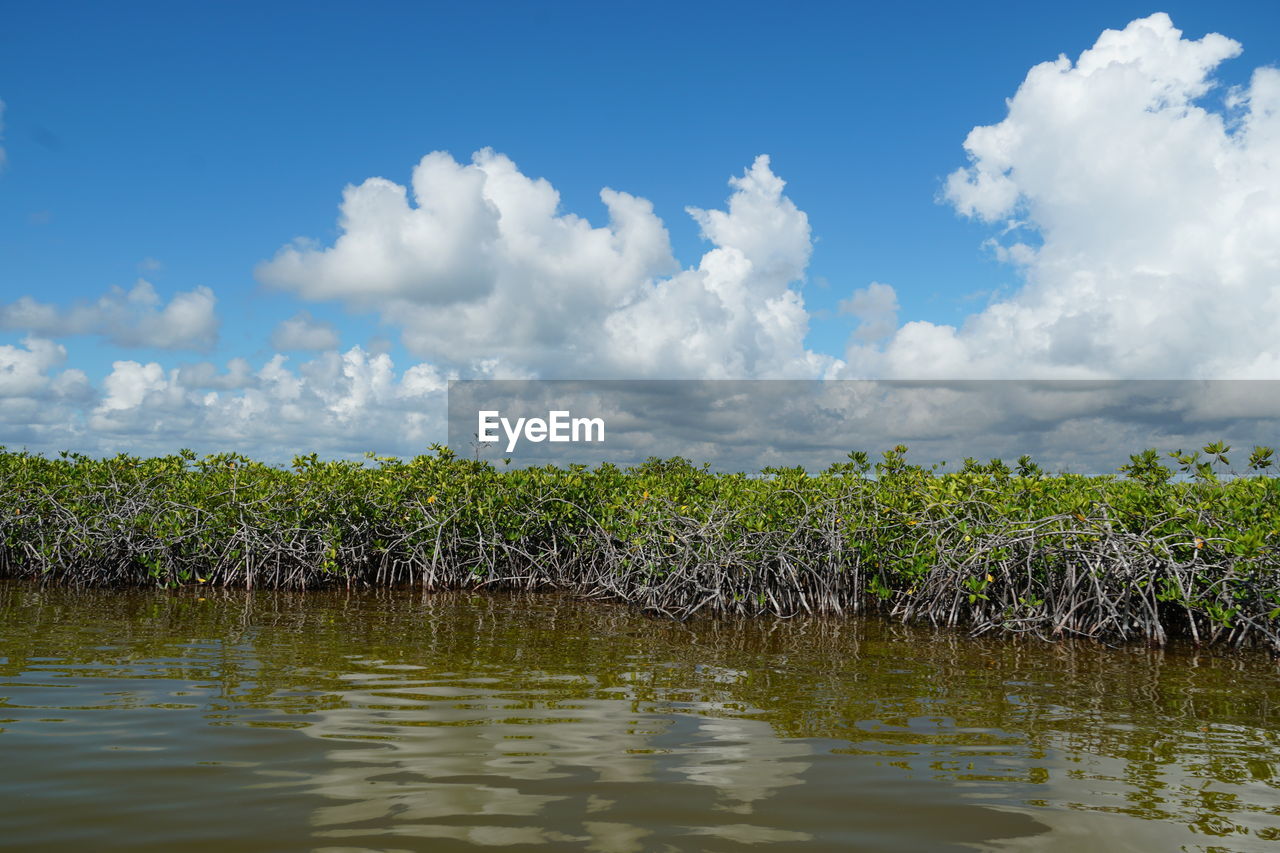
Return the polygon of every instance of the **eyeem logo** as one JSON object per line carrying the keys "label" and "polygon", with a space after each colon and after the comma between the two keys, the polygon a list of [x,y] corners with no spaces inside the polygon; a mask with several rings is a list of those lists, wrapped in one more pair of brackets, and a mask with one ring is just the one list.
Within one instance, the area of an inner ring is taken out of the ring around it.
{"label": "eyeem logo", "polygon": [[564,410],[550,411],[547,418],[519,418],[513,423],[496,410],[483,410],[478,412],[478,429],[476,434],[479,442],[495,442],[500,439],[497,431],[500,426],[507,439],[506,452],[511,454],[521,438],[536,443],[544,441],[559,442],[604,442],[605,426],[602,418],[572,418],[570,412]]}

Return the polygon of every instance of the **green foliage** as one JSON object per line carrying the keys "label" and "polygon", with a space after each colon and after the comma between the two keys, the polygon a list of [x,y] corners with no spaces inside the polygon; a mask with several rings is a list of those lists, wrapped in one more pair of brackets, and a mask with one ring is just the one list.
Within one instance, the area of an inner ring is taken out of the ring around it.
{"label": "green foliage", "polygon": [[560,588],[627,601],[650,611],[683,618],[702,613],[848,612],[871,606],[905,617],[973,628],[1161,642],[1176,634],[1202,642],[1262,642],[1280,650],[1280,481],[1270,476],[1272,449],[1253,448],[1246,476],[1230,471],[1230,447],[1219,442],[1192,453],[1169,453],[1178,470],[1166,467],[1155,449],[1133,455],[1118,477],[1050,476],[1026,456],[1014,465],[968,459],[958,471],[914,466],[900,444],[875,463],[862,451],[816,475],[799,468],[768,468],[758,476],[714,473],[684,458],[650,459],[635,467],[511,469],[457,456],[443,446],[410,460],[369,455],[362,462],[321,460],[316,454],[296,456],[286,468],[265,465],[236,454],[93,458],[70,452],[51,458],[0,449],[0,573],[76,583],[301,587],[337,584]]}

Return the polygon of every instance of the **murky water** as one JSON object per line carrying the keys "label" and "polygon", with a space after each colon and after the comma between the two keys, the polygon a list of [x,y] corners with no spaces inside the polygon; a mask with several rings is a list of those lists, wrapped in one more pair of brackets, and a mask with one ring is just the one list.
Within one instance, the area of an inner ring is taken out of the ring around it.
{"label": "murky water", "polygon": [[1280,667],[1262,655],[1210,655],[965,637],[868,619],[668,623],[610,606],[545,595],[149,592],[73,591],[0,583],[0,845],[26,850],[447,850],[486,847],[613,852],[679,850],[1280,850]]}

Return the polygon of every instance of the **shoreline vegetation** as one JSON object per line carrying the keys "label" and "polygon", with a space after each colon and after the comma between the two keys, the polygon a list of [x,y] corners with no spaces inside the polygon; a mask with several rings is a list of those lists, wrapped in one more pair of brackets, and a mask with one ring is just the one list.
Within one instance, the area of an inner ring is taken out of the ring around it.
{"label": "shoreline vegetation", "polygon": [[0,576],[67,584],[303,588],[326,586],[411,586],[427,589],[554,589],[623,602],[664,617],[847,614],[873,608],[901,619],[967,629],[1162,645],[1175,637],[1218,647],[1258,646],[1280,655],[1280,479],[1271,475],[1272,450],[1254,447],[1244,474],[1231,469],[1230,448],[1218,442],[1194,453],[1143,451],[1113,476],[1049,475],[1024,456],[1016,466],[968,459],[959,470],[911,465],[900,445],[873,464],[861,451],[818,474],[799,468],[769,468],[757,475],[712,473],[683,459],[652,459],[636,467],[506,469],[457,457],[445,447],[411,460],[369,455],[365,462],[296,457],[289,467],[264,465],[235,454],[96,458],[66,452],[55,458],[0,449]]}

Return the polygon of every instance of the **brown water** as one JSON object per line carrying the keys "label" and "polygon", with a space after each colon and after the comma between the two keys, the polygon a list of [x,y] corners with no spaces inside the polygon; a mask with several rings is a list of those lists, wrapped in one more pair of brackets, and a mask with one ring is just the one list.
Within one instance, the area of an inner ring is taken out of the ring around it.
{"label": "brown water", "polygon": [[674,623],[644,618],[621,608],[546,595],[151,592],[76,591],[0,583],[0,845],[25,850],[448,850],[487,847],[614,852],[678,850],[1280,850],[1280,669],[1261,655],[1210,655],[965,637],[868,619]]}

